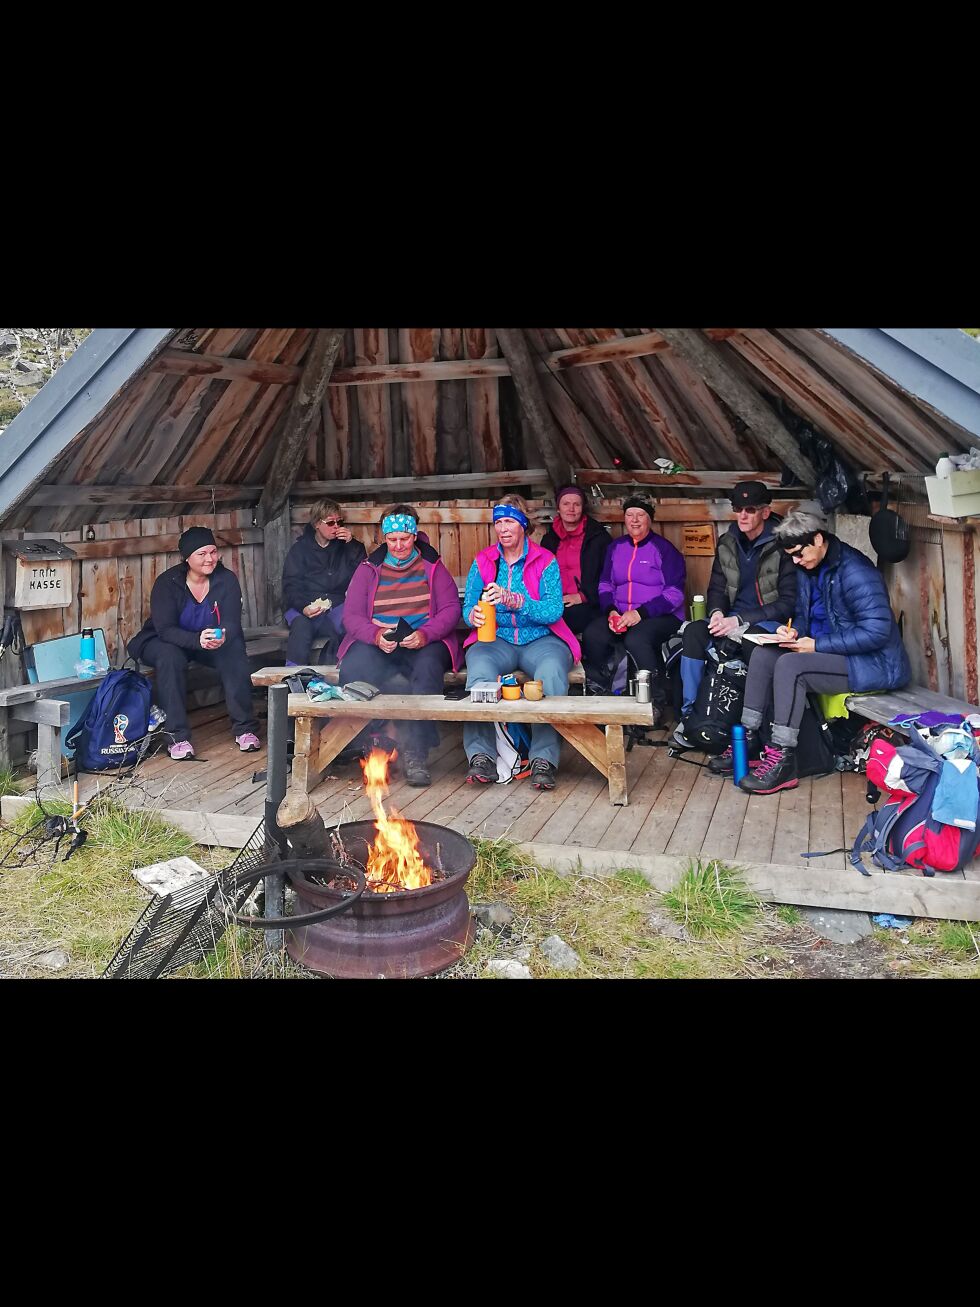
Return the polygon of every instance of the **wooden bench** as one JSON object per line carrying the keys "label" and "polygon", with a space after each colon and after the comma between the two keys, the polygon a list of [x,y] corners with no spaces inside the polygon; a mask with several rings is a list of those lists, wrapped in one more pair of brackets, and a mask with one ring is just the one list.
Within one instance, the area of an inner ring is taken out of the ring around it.
{"label": "wooden bench", "polygon": [[[337,754],[372,720],[481,721],[520,722],[531,725],[548,722],[608,780],[610,803],[624,805],[628,803],[623,725],[652,727],[652,707],[627,697],[603,696],[588,698],[561,696],[531,702],[523,699],[476,705],[467,699],[449,701],[440,696],[381,694],[363,703],[332,700],[315,703],[305,695],[288,695],[288,715],[296,720],[292,783],[308,794],[320,783]],[[276,685],[288,669],[268,668],[252,676],[254,685]],[[597,725],[605,728],[605,738],[595,730]]]}
{"label": "wooden bench", "polygon": [[935,711],[966,716],[980,712],[978,707],[918,686],[910,686],[898,691],[849,695],[845,700],[845,705],[849,711],[881,724],[888,724],[896,717],[913,717],[928,711]]}
{"label": "wooden bench", "polygon": [[[261,668],[252,674],[253,685],[266,686],[277,684],[290,674],[296,672],[300,668],[278,665]],[[339,684],[339,669],[337,664],[310,664],[304,665],[304,670],[311,670],[330,684]],[[467,673],[465,667],[456,672],[447,671],[444,676],[444,683],[447,689],[465,685]],[[585,677],[581,662],[575,662],[570,670],[568,679],[570,684],[583,684]],[[523,684],[529,677],[525,672],[518,670],[515,675],[519,683]]]}

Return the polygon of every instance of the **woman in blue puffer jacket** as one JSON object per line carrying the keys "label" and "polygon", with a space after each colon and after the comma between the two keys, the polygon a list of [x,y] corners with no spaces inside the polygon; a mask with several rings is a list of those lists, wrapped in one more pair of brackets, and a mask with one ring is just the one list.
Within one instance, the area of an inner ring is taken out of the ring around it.
{"label": "woman in blue puffer jacket", "polygon": [[795,629],[780,626],[776,634],[792,637],[785,644],[756,648],[749,665],[742,716],[751,754],[757,750],[757,733],[771,699],[772,741],[739,784],[746,792],[767,794],[798,785],[796,758],[798,734],[808,691],[832,694],[900,689],[911,679],[911,667],[892,613],[883,577],[867,557],[830,533],[825,519],[819,514],[797,511],[790,513],[773,534],[799,569]]}

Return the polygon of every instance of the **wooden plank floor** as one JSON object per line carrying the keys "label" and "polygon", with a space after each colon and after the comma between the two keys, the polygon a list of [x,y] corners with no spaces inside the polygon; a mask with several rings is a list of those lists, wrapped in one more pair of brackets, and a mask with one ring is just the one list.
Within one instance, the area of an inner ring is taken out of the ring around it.
{"label": "wooden plank floor", "polygon": [[[536,792],[527,781],[476,787],[466,785],[461,727],[443,725],[441,744],[429,756],[432,785],[423,789],[408,787],[396,769],[388,801],[408,818],[444,824],[467,835],[507,838],[616,852],[681,854],[750,862],[796,864],[802,852],[849,847],[868,813],[864,777],[846,773],[801,781],[798,788],[772,796],[748,797],[729,782],[683,760],[670,758],[666,748],[636,746],[626,757],[630,804],[619,808],[608,803],[608,783],[575,749],[563,742],[558,784],[553,792]],[[165,754],[146,761],[127,801],[151,807],[247,818],[259,823],[265,800],[265,783],[252,783],[253,773],[266,767],[264,723],[260,753],[240,754],[222,706],[200,709],[191,715],[197,763],[173,763]],[[360,819],[372,815],[357,766],[337,766],[311,795],[327,821]],[[815,861],[816,866],[845,870],[849,865],[847,854],[839,853]],[[80,786],[83,800],[106,780],[85,775]],[[980,881],[980,858],[958,877]],[[665,731],[652,738],[666,740]]]}

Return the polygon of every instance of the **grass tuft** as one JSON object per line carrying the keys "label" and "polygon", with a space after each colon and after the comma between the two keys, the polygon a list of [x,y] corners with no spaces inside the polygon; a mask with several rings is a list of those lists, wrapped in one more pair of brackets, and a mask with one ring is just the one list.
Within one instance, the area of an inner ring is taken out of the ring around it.
{"label": "grass tuft", "polygon": [[980,922],[940,921],[937,925],[937,939],[940,947],[946,952],[956,957],[965,958],[980,958]]}
{"label": "grass tuft", "polygon": [[801,913],[795,906],[787,904],[780,904],[776,906],[776,916],[784,925],[793,926],[800,924],[803,919]]}
{"label": "grass tuft", "polygon": [[675,887],[663,894],[663,902],[694,938],[701,939],[710,936],[720,936],[740,930],[752,921],[759,911],[759,902],[746,885],[738,869],[714,859],[703,861],[698,857],[690,863],[687,871]]}

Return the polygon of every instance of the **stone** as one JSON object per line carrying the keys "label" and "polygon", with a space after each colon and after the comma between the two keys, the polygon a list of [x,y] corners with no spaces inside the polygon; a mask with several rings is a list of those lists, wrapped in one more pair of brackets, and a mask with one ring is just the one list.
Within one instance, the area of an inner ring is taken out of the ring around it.
{"label": "stone", "polygon": [[43,382],[44,378],[36,373],[27,373],[12,371],[8,376],[9,383],[15,387],[22,389],[34,387],[38,387]]}
{"label": "stone", "polygon": [[799,909],[803,918],[814,932],[824,938],[838,943],[851,944],[872,934],[874,928],[867,912],[829,909],[803,906]]}
{"label": "stone", "polygon": [[499,934],[505,931],[513,921],[515,915],[513,911],[503,903],[475,904],[473,910],[476,918],[482,926]]}
{"label": "stone", "polygon": [[59,971],[65,969],[69,964],[69,955],[61,949],[54,949],[38,955],[32,959],[34,965],[50,971]]}
{"label": "stone", "polygon": [[16,337],[6,332],[0,332],[0,355],[8,355],[16,351],[17,347],[17,341]]}
{"label": "stone", "polygon": [[206,881],[209,877],[209,873],[188,857],[183,856],[134,870],[133,874],[138,882],[153,893],[162,896],[185,888],[197,881]]}
{"label": "stone", "polygon": [[551,935],[542,941],[539,947],[542,954],[554,968],[564,971],[576,971],[583,965],[578,954],[557,935]]}
{"label": "stone", "polygon": [[20,357],[13,365],[15,370],[26,373],[37,373],[42,371],[42,365],[38,363]]}
{"label": "stone", "polygon": [[512,959],[490,960],[487,965],[488,972],[501,978],[514,979],[533,979],[531,971],[527,967]]}
{"label": "stone", "polygon": [[668,911],[657,908],[648,913],[647,924],[654,932],[679,941],[689,941],[691,937],[686,928],[674,919]]}
{"label": "stone", "polygon": [[514,959],[522,963],[526,963],[530,960],[531,952],[531,947],[526,945],[522,945],[512,948],[511,952]]}

